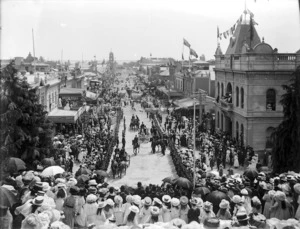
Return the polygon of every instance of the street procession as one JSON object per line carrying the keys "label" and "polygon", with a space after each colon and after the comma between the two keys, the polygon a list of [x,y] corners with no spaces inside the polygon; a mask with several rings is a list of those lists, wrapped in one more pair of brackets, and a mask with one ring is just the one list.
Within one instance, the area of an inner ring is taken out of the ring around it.
{"label": "street procession", "polygon": [[[5,25],[24,26],[21,33],[31,33],[18,46],[19,38],[13,39],[16,49],[10,50],[6,48],[1,56],[0,137],[0,229],[214,229],[248,228],[255,229],[300,229],[300,51],[295,41],[300,39],[299,27],[293,27],[300,12],[294,11],[300,4],[294,0],[285,5],[281,0],[277,2],[258,0],[232,1],[235,5],[230,8],[227,1],[187,1],[194,9],[187,8],[184,1],[164,2],[141,1],[73,1],[61,3],[53,1],[35,2],[27,1],[15,3],[7,1],[2,5],[6,12],[18,12],[19,16],[28,15],[24,21],[18,22],[8,13],[4,14],[4,26],[1,30],[9,35],[4,39],[15,36]],[[173,19],[181,17],[179,13],[186,15],[183,23],[193,23],[192,27],[178,23],[177,28],[187,35],[174,39],[179,34],[172,31]],[[270,11],[281,10],[287,22],[274,19],[278,26],[276,31],[270,24]],[[192,28],[202,23],[206,31],[198,42],[200,34]],[[170,42],[164,42],[161,37],[147,35],[153,28]],[[295,31],[294,35],[281,42],[288,27]],[[52,34],[43,35],[45,28],[53,28]],[[196,7],[207,7],[207,12],[197,12]],[[129,47],[135,49],[134,58],[128,54]],[[162,44],[173,45],[170,50],[162,48]],[[61,21],[56,31],[54,18]],[[128,23],[128,31],[119,22]],[[45,47],[51,38],[51,49]],[[61,49],[58,57],[53,49]],[[80,51],[83,39],[86,48]],[[161,23],[166,23],[167,28],[161,29]],[[198,14],[204,19],[194,19]],[[98,38],[100,26],[103,32]],[[80,60],[75,54],[79,50]],[[196,50],[206,54],[198,55]],[[214,26],[214,34],[209,30]]]}

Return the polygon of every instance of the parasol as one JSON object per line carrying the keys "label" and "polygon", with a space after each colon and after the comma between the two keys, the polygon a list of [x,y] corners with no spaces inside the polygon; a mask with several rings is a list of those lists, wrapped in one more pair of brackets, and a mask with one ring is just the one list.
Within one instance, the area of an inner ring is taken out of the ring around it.
{"label": "parasol", "polygon": [[192,183],[186,178],[182,177],[180,177],[174,180],[174,184],[176,184],[178,186],[189,189],[192,189],[193,187]]}
{"label": "parasol", "polygon": [[77,182],[80,184],[84,183],[90,179],[91,178],[87,175],[83,174],[78,177],[77,178]]}
{"label": "parasol", "polygon": [[18,158],[12,157],[11,157],[8,162],[8,166],[7,169],[10,173],[14,173],[22,170],[26,170],[26,165],[24,161]]}
{"label": "parasol", "polygon": [[243,175],[247,177],[251,180],[253,181],[254,179],[258,177],[258,171],[254,168],[247,168]]}
{"label": "parasol", "polygon": [[194,190],[193,194],[197,195],[201,195],[203,197],[210,193],[211,192],[209,188],[204,186],[200,187],[199,187]]}
{"label": "parasol", "polygon": [[65,170],[59,166],[51,166],[43,170],[43,173],[42,171],[41,176],[47,177],[54,176],[58,174],[61,174],[65,172]]}
{"label": "parasol", "polygon": [[167,177],[162,180],[163,182],[173,184],[174,182],[178,177],[168,176],[170,177]]}
{"label": "parasol", "polygon": [[83,174],[86,174],[87,175],[91,173],[91,171],[89,169],[85,168],[81,168],[76,172],[75,176],[79,176]]}
{"label": "parasol", "polygon": [[9,207],[9,208],[13,206],[18,200],[16,196],[11,191],[4,187],[0,187],[0,202],[2,206]]}
{"label": "parasol", "polygon": [[214,191],[210,193],[206,196],[205,200],[211,202],[213,205],[213,210],[215,213],[215,214],[217,213],[219,209],[219,205],[222,199],[228,200],[230,203],[230,199],[224,192],[218,191]]}
{"label": "parasol", "polygon": [[105,171],[102,170],[99,170],[95,171],[96,174],[103,177],[107,177],[110,175]]}
{"label": "parasol", "polygon": [[53,166],[57,164],[55,162],[54,159],[50,158],[46,158],[42,160],[42,165],[47,166]]}

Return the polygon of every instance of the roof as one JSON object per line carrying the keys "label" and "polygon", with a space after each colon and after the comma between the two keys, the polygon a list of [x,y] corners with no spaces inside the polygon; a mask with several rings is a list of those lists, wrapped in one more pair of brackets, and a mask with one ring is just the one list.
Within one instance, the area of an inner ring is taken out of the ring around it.
{"label": "roof", "polygon": [[193,64],[207,64],[208,66],[209,63],[205,61],[201,60],[196,60],[198,61],[194,61]]}
{"label": "roof", "polygon": [[[190,98],[185,98],[180,100],[174,101],[174,104],[180,108],[185,108],[192,107],[194,104],[194,99]],[[199,101],[197,100],[195,100],[196,104],[196,106],[199,105]]]}
{"label": "roof", "polygon": [[69,110],[55,109],[48,113],[48,119],[55,123],[75,123],[79,116],[79,111],[75,110]]}
{"label": "roof", "polygon": [[60,91],[59,95],[60,93],[60,95],[63,94],[75,95],[78,94],[82,95],[85,90],[84,89],[76,88],[62,88]]}
{"label": "roof", "polygon": [[[230,39],[230,43],[227,49],[226,54],[226,55],[237,54],[241,54],[242,52],[242,48],[245,43],[248,45],[250,45],[250,26],[249,22],[244,22],[246,23],[238,23],[235,31],[233,35]],[[253,27],[253,34],[254,32],[253,38],[251,42],[251,47],[253,47],[260,43],[261,43],[261,41],[256,30],[254,26]]]}
{"label": "roof", "polygon": [[158,75],[163,76],[169,76],[170,74],[169,69],[163,71]]}

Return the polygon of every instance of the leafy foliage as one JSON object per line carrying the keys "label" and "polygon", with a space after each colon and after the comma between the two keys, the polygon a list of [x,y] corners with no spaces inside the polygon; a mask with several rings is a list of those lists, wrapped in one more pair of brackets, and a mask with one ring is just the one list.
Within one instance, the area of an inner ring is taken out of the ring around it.
{"label": "leafy foliage", "polygon": [[300,170],[300,119],[299,115],[300,111],[300,90],[299,86],[300,74],[300,65],[294,74],[294,76],[291,81],[290,85],[283,85],[283,88],[286,92],[282,97],[281,101],[280,101],[283,106],[284,119],[283,119],[282,123],[278,126],[273,135],[274,145],[272,153],[273,159],[273,168],[274,172],[283,173],[281,172],[292,171],[299,172]]}
{"label": "leafy foliage", "polygon": [[49,153],[52,146],[52,130],[53,124],[49,121],[46,118],[47,113],[39,102],[39,98],[37,94],[37,88],[31,88],[26,79],[17,74],[17,71],[14,67],[14,62],[11,63],[1,70],[0,75],[1,84],[0,93],[0,127],[0,147],[1,145],[0,153],[2,161],[9,157],[17,157],[22,159],[28,163],[40,158],[44,155]]}

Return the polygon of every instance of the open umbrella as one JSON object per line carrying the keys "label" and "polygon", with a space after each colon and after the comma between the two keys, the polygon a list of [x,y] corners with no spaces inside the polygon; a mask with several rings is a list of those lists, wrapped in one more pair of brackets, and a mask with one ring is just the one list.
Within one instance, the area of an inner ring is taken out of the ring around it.
{"label": "open umbrella", "polygon": [[104,177],[108,177],[110,175],[108,173],[102,170],[97,170],[95,173],[100,176]]}
{"label": "open umbrella", "polygon": [[167,177],[162,180],[163,182],[173,184],[178,177],[168,176],[170,177]]}
{"label": "open umbrella", "polygon": [[7,170],[11,173],[17,172],[22,170],[26,170],[26,165],[24,161],[18,158],[12,157],[11,157],[8,162],[8,165]]}
{"label": "open umbrella", "polygon": [[219,205],[222,199],[224,199],[230,201],[230,199],[224,192],[218,191],[214,191],[210,193],[205,197],[205,200],[211,202],[213,205],[213,211],[214,211],[216,215],[219,209]]}
{"label": "open umbrella", "polygon": [[80,184],[82,184],[89,180],[90,178],[88,175],[84,174],[83,174],[78,177],[77,178],[77,182]]}
{"label": "open umbrella", "polygon": [[174,184],[176,184],[178,186],[189,189],[192,189],[193,187],[192,183],[186,178],[180,177],[174,180]]}
{"label": "open umbrella", "polygon": [[197,195],[201,195],[203,197],[210,193],[211,192],[209,188],[204,186],[200,187],[199,187],[195,189],[193,193]]}
{"label": "open umbrella", "polygon": [[59,166],[51,166],[43,170],[43,173],[42,171],[41,176],[47,177],[54,176],[58,174],[61,174],[65,172],[65,170]]}
{"label": "open umbrella", "polygon": [[75,174],[75,176],[81,176],[79,175],[86,174],[87,175],[91,173],[91,171],[89,169],[85,168],[80,168]]}
{"label": "open umbrella", "polygon": [[18,200],[17,198],[11,191],[4,187],[0,187],[0,202],[2,206],[9,207],[9,208],[13,206],[13,204],[15,204]]}
{"label": "open umbrella", "polygon": [[42,160],[42,165],[47,166],[53,166],[57,164],[55,162],[54,159],[50,158],[46,158]]}
{"label": "open umbrella", "polygon": [[247,177],[251,180],[253,181],[254,179],[258,177],[258,171],[254,168],[247,168],[243,175]]}

